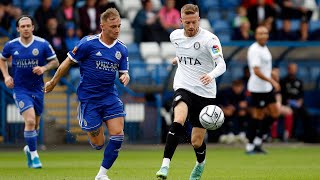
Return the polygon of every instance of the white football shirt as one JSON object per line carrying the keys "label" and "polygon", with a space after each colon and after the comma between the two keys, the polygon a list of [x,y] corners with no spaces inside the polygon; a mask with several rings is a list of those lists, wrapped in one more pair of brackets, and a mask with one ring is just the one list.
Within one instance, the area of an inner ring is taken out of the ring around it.
{"label": "white football shirt", "polygon": [[272,63],[272,56],[267,46],[262,46],[255,42],[249,47],[247,55],[249,69],[250,71],[250,77],[248,81],[248,90],[251,92],[260,93],[264,93],[271,92],[272,90],[272,86],[270,82],[263,80],[256,75],[255,75],[254,71],[254,67],[259,67],[262,74],[267,77],[271,79]]}
{"label": "white football shirt", "polygon": [[205,85],[200,81],[200,77],[211,72],[216,66],[216,60],[223,60],[222,48],[218,37],[205,29],[199,28],[199,32],[195,36],[191,37],[186,37],[184,34],[184,29],[178,29],[174,31],[170,34],[170,39],[173,44],[176,48],[176,56],[179,58],[178,63],[178,67],[174,79],[173,87],[175,91],[176,89],[182,88],[200,96],[208,98],[216,98],[216,83],[214,78],[211,83],[207,85]]}

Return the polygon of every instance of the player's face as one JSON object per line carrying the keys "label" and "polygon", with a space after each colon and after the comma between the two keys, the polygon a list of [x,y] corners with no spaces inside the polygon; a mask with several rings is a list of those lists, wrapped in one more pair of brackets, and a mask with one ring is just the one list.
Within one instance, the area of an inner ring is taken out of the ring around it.
{"label": "player's face", "polygon": [[105,36],[113,40],[116,40],[118,38],[120,31],[121,21],[119,17],[114,19],[109,19],[106,21],[101,23],[101,28]]}
{"label": "player's face", "polygon": [[257,41],[259,44],[264,46],[266,43],[269,37],[269,33],[267,28],[265,27],[261,27],[263,26],[259,27],[256,30],[255,37]]}
{"label": "player's face", "polygon": [[191,14],[185,15],[187,14],[182,14],[181,21],[181,22],[183,25],[185,31],[185,35],[188,37],[191,37],[196,35],[199,29],[199,26],[200,18],[198,13],[194,13],[196,14]]}
{"label": "player's face", "polygon": [[32,24],[32,22],[30,18],[22,18],[19,22],[19,27],[18,25],[17,30],[20,34],[20,37],[23,38],[27,38],[31,37],[33,33],[34,27]]}

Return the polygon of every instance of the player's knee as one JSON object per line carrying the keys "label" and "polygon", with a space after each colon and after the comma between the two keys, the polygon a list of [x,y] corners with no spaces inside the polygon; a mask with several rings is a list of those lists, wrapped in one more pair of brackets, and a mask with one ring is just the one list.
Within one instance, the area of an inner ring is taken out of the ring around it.
{"label": "player's knee", "polygon": [[34,119],[26,119],[25,121],[25,125],[31,127],[35,127],[36,125],[36,123]]}
{"label": "player's knee", "polygon": [[203,142],[204,141],[201,141],[197,139],[193,139],[191,140],[192,146],[196,149],[198,149],[200,146],[201,148],[201,146]]}

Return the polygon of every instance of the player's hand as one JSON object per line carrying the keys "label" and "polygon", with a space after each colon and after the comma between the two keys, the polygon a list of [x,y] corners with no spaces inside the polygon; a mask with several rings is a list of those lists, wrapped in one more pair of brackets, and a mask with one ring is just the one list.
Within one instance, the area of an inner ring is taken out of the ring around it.
{"label": "player's hand", "polygon": [[8,88],[12,89],[14,86],[14,82],[12,77],[10,76],[6,76],[8,77],[4,77],[5,84]]}
{"label": "player's hand", "polygon": [[34,67],[32,72],[38,75],[41,75],[47,70],[46,67],[43,66],[39,67],[41,66],[38,66]]}
{"label": "player's hand", "polygon": [[207,74],[205,75],[203,75],[200,79],[201,82],[205,85],[207,85],[212,82],[212,78]]}
{"label": "player's hand", "polygon": [[130,77],[128,73],[125,73],[121,75],[119,79],[121,83],[125,86],[129,83],[130,79]]}
{"label": "player's hand", "polygon": [[277,92],[281,90],[280,84],[276,81],[274,80],[272,80],[271,83],[274,88],[275,92]]}
{"label": "player's hand", "polygon": [[178,57],[176,57],[171,60],[172,64],[172,65],[176,65],[178,61]]}
{"label": "player's hand", "polygon": [[56,85],[56,83],[55,83],[51,80],[45,83],[45,85],[44,92],[47,93],[51,92],[54,88]]}

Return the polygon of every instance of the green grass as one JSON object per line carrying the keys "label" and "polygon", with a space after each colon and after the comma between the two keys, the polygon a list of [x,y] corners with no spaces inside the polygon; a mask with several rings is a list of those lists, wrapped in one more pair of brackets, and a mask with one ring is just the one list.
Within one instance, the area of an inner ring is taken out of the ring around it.
{"label": "green grass", "polygon": [[[242,147],[230,147],[213,145],[208,147],[207,154],[207,163],[201,180],[210,180],[214,179],[223,180],[280,180],[284,179],[289,180],[320,180],[320,146],[307,146],[301,145],[295,146],[291,145],[287,146],[267,146],[268,155],[245,155]],[[91,150],[88,146],[75,147],[55,150],[40,151],[39,152],[44,169],[28,169],[26,166],[26,159],[22,151],[14,150],[6,150],[2,149],[0,152],[0,180],[7,180],[93,180],[100,166],[103,151],[97,151]],[[112,168],[108,173],[109,177],[113,180],[150,180],[155,179],[155,173],[160,167],[162,160],[163,146],[128,146],[124,145],[119,157]],[[187,180],[196,160],[193,150],[190,146],[179,146],[172,161],[169,173],[169,180]]]}

